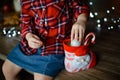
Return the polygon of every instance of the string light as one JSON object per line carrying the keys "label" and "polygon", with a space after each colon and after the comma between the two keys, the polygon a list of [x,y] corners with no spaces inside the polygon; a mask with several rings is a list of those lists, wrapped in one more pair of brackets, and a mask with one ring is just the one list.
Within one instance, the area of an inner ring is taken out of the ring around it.
{"label": "string light", "polygon": [[112,28],[108,27],[108,31],[109,30]]}
{"label": "string light", "polygon": [[90,18],[94,18],[94,16],[92,12],[90,12]]}
{"label": "string light", "polygon": [[20,31],[18,31],[17,34],[20,35]]}
{"label": "string light", "polygon": [[115,7],[113,5],[112,10],[115,10]]}
{"label": "string light", "polygon": [[107,22],[107,18],[104,18],[104,22]]}
{"label": "string light", "polygon": [[111,29],[113,29],[113,26],[111,26]]}
{"label": "string light", "polygon": [[100,23],[101,22],[99,18],[97,21],[97,23]]}
{"label": "string light", "polygon": [[116,21],[119,22],[119,20]]}
{"label": "string light", "polygon": [[[113,27],[116,26],[118,26],[120,30],[120,17],[116,17],[119,15],[115,15],[116,13],[116,7],[114,7],[118,5],[117,4],[119,5],[119,3],[115,4],[117,3],[115,3],[110,7],[108,6],[106,10],[106,12],[102,12],[98,10],[95,10],[100,8],[94,8],[96,7],[96,3],[93,2],[96,2],[92,0],[90,1],[89,2],[90,8],[91,6],[90,18],[92,18],[96,21],[97,25],[96,27],[99,31],[100,29],[105,27],[105,30],[107,27],[108,30],[117,29]],[[105,25],[109,25],[109,27],[107,26]]]}
{"label": "string light", "polygon": [[101,24],[98,24],[97,27],[100,28],[101,26]]}
{"label": "string light", "polygon": [[115,19],[113,22],[116,23]]}
{"label": "string light", "polygon": [[93,2],[89,2],[89,5],[93,5]]}
{"label": "string light", "polygon": [[98,24],[96,29],[97,29],[98,32],[102,31],[101,30],[101,24]]}
{"label": "string light", "polygon": [[94,15],[97,16],[98,14],[98,12],[95,12]]}
{"label": "string light", "polygon": [[18,30],[14,27],[12,27],[9,29],[6,27],[4,27],[2,31],[4,36],[11,38],[9,37],[15,37],[19,35],[20,35],[20,31]]}
{"label": "string light", "polygon": [[107,10],[108,15],[110,12],[110,10]]}

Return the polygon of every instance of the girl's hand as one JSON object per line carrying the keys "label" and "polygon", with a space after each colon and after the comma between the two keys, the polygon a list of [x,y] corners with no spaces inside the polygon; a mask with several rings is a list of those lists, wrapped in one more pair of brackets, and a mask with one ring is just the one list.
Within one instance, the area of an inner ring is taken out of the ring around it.
{"label": "girl's hand", "polygon": [[74,40],[82,42],[82,41],[84,37],[85,29],[86,29],[87,15],[83,13],[79,15],[76,22],[73,24],[71,32],[71,41]]}
{"label": "girl's hand", "polygon": [[28,45],[32,48],[38,48],[42,46],[43,44],[43,43],[40,39],[39,37],[34,34],[30,33],[27,33],[26,38],[27,42],[28,40]]}
{"label": "girl's hand", "polygon": [[71,34],[71,42],[73,40],[80,41],[81,42],[84,37],[84,35],[86,27],[86,23],[83,21],[79,22],[75,22],[72,27]]}

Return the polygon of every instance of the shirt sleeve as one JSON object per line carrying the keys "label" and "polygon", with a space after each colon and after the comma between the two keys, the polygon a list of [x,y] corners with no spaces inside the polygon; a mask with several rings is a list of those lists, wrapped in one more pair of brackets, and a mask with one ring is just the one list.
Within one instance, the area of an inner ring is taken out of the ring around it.
{"label": "shirt sleeve", "polygon": [[24,1],[26,0],[21,0],[21,11],[20,16],[21,24],[20,22],[21,32],[21,37],[24,38],[25,38],[26,34],[30,32],[32,32],[32,18],[30,14],[29,15],[30,10],[29,12],[31,5],[30,7],[30,3],[29,0]]}
{"label": "shirt sleeve", "polygon": [[34,28],[32,21],[33,23],[32,19],[33,21],[33,16],[32,15],[34,14],[31,14],[30,7],[31,7],[30,2],[30,0],[21,0],[21,11],[20,15],[21,13],[20,17],[21,23],[20,22],[21,32],[21,37],[20,44],[21,42],[21,47],[25,54],[29,55],[34,54],[37,50],[38,49],[34,49],[29,46],[27,41],[25,37],[27,33],[31,33],[29,32],[34,33],[34,31],[33,26]]}
{"label": "shirt sleeve", "polygon": [[78,16],[83,13],[87,15],[87,17],[89,17],[90,9],[85,0],[72,0],[70,4],[70,5],[73,9],[74,17],[75,22],[76,21]]}

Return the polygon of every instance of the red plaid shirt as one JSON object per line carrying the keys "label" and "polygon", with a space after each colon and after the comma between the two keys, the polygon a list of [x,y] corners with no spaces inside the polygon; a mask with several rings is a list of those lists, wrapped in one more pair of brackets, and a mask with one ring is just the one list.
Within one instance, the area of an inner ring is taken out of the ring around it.
{"label": "red plaid shirt", "polygon": [[42,49],[42,53],[43,55],[54,54],[63,54],[64,52],[62,42],[65,38],[69,37],[70,35],[71,28],[73,23],[81,13],[85,13],[85,14],[89,15],[89,8],[84,2],[84,0],[21,0],[21,9],[22,7],[21,14],[21,25],[20,23],[21,31],[21,39],[20,41],[22,49],[23,50],[25,54],[29,55],[33,54],[38,50],[36,49],[30,48],[28,44],[26,39],[25,38],[26,34],[30,32],[35,34],[40,37],[40,38],[44,43],[44,45],[40,48]]}

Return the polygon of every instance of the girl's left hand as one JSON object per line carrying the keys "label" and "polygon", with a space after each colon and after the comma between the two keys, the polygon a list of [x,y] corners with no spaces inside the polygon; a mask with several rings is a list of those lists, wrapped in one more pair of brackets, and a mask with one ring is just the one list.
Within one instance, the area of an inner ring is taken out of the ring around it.
{"label": "girl's left hand", "polygon": [[84,35],[86,27],[86,23],[81,21],[82,22],[75,22],[72,27],[71,34],[71,40],[76,40],[81,42],[84,37]]}

